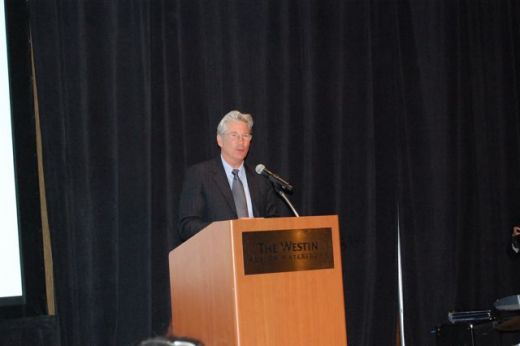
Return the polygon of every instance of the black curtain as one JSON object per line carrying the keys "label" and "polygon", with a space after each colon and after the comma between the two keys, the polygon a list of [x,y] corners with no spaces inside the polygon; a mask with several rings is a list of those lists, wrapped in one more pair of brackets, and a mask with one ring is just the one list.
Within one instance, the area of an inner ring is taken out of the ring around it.
{"label": "black curtain", "polygon": [[404,278],[406,339],[414,346],[435,343],[428,331],[443,320],[452,308],[489,307],[493,299],[519,290],[514,265],[505,254],[514,211],[519,211],[513,190],[518,187],[520,138],[518,111],[518,5],[514,2],[428,1],[96,1],[31,0],[31,26],[42,127],[49,219],[52,234],[58,320],[62,345],[111,345],[134,344],[147,336],[164,333],[170,320],[167,253],[179,243],[176,233],[176,212],[182,178],[187,165],[219,155],[214,137],[220,116],[233,108],[254,114],[254,138],[248,161],[252,164],[263,162],[298,187],[291,198],[302,215],[336,214],[340,216],[349,345],[395,344],[398,311],[397,296],[397,231],[401,232]]}
{"label": "black curtain", "polygon": [[410,21],[400,21],[402,33],[407,32],[414,37],[408,42],[404,59],[411,59],[412,65],[402,70],[406,104],[400,128],[400,185],[399,198],[404,280],[404,308],[406,336],[409,344],[422,346],[435,323],[447,322],[447,312],[490,309],[496,299],[520,293],[519,261],[509,257],[512,225],[520,223],[520,137],[519,92],[520,4],[516,1],[436,1],[430,2],[409,2]]}

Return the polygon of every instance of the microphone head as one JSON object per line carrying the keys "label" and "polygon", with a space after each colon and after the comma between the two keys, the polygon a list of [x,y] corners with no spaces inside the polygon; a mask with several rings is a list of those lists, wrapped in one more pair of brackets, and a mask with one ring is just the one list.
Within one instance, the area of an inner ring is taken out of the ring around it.
{"label": "microphone head", "polygon": [[255,169],[256,173],[258,174],[262,174],[265,169],[265,166],[262,164],[258,164]]}

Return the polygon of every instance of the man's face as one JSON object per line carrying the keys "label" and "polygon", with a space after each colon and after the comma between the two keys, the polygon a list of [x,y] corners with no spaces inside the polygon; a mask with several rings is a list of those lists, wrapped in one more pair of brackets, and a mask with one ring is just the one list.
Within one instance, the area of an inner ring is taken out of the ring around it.
{"label": "man's face", "polygon": [[248,153],[251,141],[250,132],[246,122],[240,121],[232,121],[228,123],[228,128],[225,134],[221,135],[217,135],[217,143],[221,149],[221,153],[224,160],[234,168],[238,168],[244,160]]}

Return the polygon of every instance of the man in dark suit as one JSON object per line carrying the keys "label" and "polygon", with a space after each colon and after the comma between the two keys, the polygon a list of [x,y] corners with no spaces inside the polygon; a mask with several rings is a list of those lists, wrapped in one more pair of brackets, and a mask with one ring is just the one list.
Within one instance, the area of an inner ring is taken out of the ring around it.
{"label": "man in dark suit", "polygon": [[245,114],[235,110],[228,113],[222,118],[217,128],[217,142],[222,151],[220,157],[194,165],[188,169],[185,175],[179,206],[179,233],[182,240],[186,240],[197,233],[212,222],[233,219],[241,217],[272,217],[281,216],[283,208],[280,203],[280,199],[267,179],[255,173],[244,161],[248,153],[252,138],[253,120],[251,114]]}
{"label": "man in dark suit", "polygon": [[511,249],[516,256],[520,255],[520,225],[515,225],[517,226],[513,226],[512,241],[511,245]]}

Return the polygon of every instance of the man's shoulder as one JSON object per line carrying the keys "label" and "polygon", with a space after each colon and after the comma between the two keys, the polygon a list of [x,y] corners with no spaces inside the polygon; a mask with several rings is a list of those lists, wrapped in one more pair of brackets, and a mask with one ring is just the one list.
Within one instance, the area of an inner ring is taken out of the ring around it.
{"label": "man's shoulder", "polygon": [[188,167],[188,171],[195,172],[208,172],[208,170],[218,169],[219,167],[219,162],[216,158],[196,163]]}
{"label": "man's shoulder", "polygon": [[250,176],[256,179],[258,176],[258,174],[257,174],[252,166],[246,163],[244,163],[244,168],[246,172],[247,176],[248,174],[248,180]]}
{"label": "man's shoulder", "polygon": [[247,164],[244,165],[244,166],[247,173],[247,177],[248,181],[249,184],[253,184],[258,188],[267,189],[271,189],[270,185],[269,180],[265,178],[265,177],[258,174],[253,167]]}

